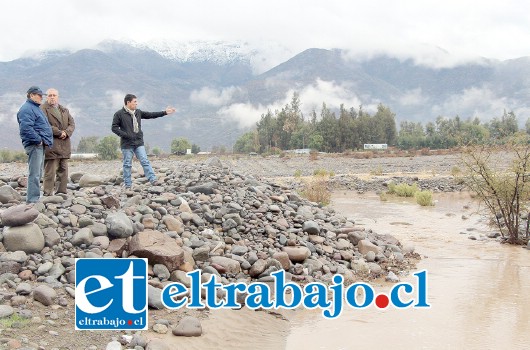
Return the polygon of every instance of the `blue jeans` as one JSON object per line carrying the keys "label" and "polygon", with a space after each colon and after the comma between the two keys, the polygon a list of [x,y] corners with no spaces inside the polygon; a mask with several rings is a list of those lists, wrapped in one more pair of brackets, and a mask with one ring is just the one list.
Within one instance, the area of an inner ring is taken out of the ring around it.
{"label": "blue jeans", "polygon": [[147,157],[146,151],[144,146],[139,146],[135,148],[122,148],[123,160],[123,173],[124,183],[126,187],[130,187],[132,185],[131,174],[132,163],[133,155],[137,155],[136,156],[143,168],[145,177],[151,182],[156,181],[156,177],[149,161]]}
{"label": "blue jeans", "polygon": [[42,175],[43,171],[44,157],[44,150],[43,145],[30,145],[25,147],[25,152],[28,156],[28,179],[27,188],[26,203],[33,203],[37,202],[40,198],[40,182]]}

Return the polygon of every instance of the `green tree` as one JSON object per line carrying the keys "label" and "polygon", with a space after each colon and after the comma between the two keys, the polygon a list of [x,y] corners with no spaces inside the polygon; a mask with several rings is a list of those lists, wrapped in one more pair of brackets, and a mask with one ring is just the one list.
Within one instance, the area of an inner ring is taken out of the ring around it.
{"label": "green tree", "polygon": [[319,134],[317,133],[313,133],[309,138],[308,147],[315,150],[321,150],[323,146],[324,141],[323,137]]}
{"label": "green tree", "polygon": [[234,146],[234,152],[238,153],[242,153],[259,152],[260,148],[259,141],[259,136],[257,131],[249,131],[244,134],[240,137],[239,137]]}
{"label": "green tree", "polygon": [[191,152],[194,154],[196,154],[200,152],[201,151],[200,146],[196,145],[197,144],[192,144],[191,148]]}
{"label": "green tree", "polygon": [[100,140],[96,148],[98,154],[100,158],[106,160],[111,160],[119,158],[119,152],[120,140],[117,136],[113,135],[109,135]]}
{"label": "green tree", "polygon": [[325,103],[322,103],[321,118],[317,125],[318,134],[320,134],[323,139],[322,150],[326,152],[334,152],[338,150],[338,145],[341,140],[338,140],[339,134],[339,126],[337,118],[336,119],[335,114],[328,109]]}
{"label": "green tree", "polygon": [[492,137],[496,139],[500,139],[514,135],[518,130],[517,119],[513,111],[508,113],[507,114],[505,110],[501,119],[497,118],[493,118],[489,124],[490,133]]}
{"label": "green tree", "polygon": [[82,137],[79,142],[77,149],[78,154],[79,153],[96,153],[97,151],[98,141],[98,137],[96,136],[91,136],[87,137]]}
{"label": "green tree", "polygon": [[180,138],[176,138],[172,140],[171,145],[171,153],[184,153],[184,155],[187,151],[187,149],[190,149],[192,145],[188,139],[181,137]]}
{"label": "green tree", "polygon": [[262,114],[260,120],[257,124],[257,129],[259,138],[260,150],[262,152],[268,151],[271,147],[275,146],[274,138],[276,127],[276,119],[269,109],[266,114]]}
{"label": "green tree", "polygon": [[397,146],[402,149],[417,149],[425,147],[426,137],[421,122],[416,122],[402,121],[400,124],[400,129],[398,135],[397,142]]}
{"label": "green tree", "polygon": [[381,135],[380,134],[381,139],[380,142],[385,143],[389,145],[394,145],[396,141],[397,137],[396,125],[395,118],[395,114],[388,108],[379,103],[378,109],[374,117],[377,122]]}

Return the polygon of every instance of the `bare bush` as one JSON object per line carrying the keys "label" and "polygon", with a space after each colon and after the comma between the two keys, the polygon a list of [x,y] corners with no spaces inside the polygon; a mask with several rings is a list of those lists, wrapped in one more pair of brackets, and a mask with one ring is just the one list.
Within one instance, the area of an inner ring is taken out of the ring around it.
{"label": "bare bush", "polygon": [[481,201],[485,205],[499,230],[508,243],[518,244],[528,240],[528,223],[525,232],[521,216],[527,217],[530,192],[529,172],[530,168],[530,144],[527,136],[518,138],[504,144],[493,147],[479,146],[466,147],[462,153],[462,164],[465,176],[465,182],[469,189],[474,192]]}

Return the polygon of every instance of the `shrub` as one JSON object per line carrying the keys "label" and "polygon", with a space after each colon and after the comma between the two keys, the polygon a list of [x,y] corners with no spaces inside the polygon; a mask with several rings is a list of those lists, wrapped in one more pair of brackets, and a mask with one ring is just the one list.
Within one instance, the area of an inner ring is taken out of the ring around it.
{"label": "shrub", "polygon": [[395,194],[396,192],[396,184],[394,182],[390,182],[389,184],[388,182],[388,189],[387,193],[390,194]]}
{"label": "shrub", "polygon": [[[530,139],[527,134],[512,138],[504,144],[492,147],[481,145],[466,148],[462,154],[461,164],[464,170],[466,184],[471,192],[476,194],[477,198],[485,205],[501,234],[510,244],[526,243],[530,237],[529,227],[527,222],[526,229],[521,232],[521,215],[529,210],[528,203],[530,203],[530,183],[527,178],[530,171]],[[508,166],[502,163],[508,161]]]}
{"label": "shrub", "polygon": [[302,174],[302,171],[298,169],[298,170],[295,171],[294,176],[296,178],[300,178]]}
{"label": "shrub", "polygon": [[423,191],[420,191],[416,192],[415,197],[418,204],[422,206],[433,206],[434,204],[432,198],[432,192],[427,190]]}
{"label": "shrub", "polygon": [[312,161],[314,161],[318,159],[318,151],[316,150],[311,150],[309,154],[309,159]]}
{"label": "shrub", "polygon": [[162,152],[160,148],[156,147],[155,146],[152,150],[152,153],[157,156],[159,156]]}
{"label": "shrub", "polygon": [[405,184],[403,183],[404,184],[399,184],[395,186],[395,194],[400,197],[413,197],[418,190],[419,190],[416,183],[412,185]]}
{"label": "shrub", "polygon": [[383,170],[381,165],[380,164],[377,168],[373,169],[370,170],[370,174],[375,176],[379,176],[383,175]]}
{"label": "shrub", "polygon": [[25,152],[23,151],[16,151],[4,149],[3,149],[1,150],[0,151],[0,163],[21,162],[26,162],[27,160],[27,156]]}
{"label": "shrub", "polygon": [[305,183],[303,191],[301,193],[302,196],[310,201],[318,203],[322,205],[326,205],[330,203],[331,197],[331,192],[328,187],[328,178],[324,176],[313,176],[310,180]]}
{"label": "shrub", "polygon": [[457,166],[453,166],[451,170],[451,175],[454,177],[456,177],[462,174],[462,173],[461,169]]}
{"label": "shrub", "polygon": [[379,195],[381,201],[388,201],[388,194],[384,192],[381,192]]}
{"label": "shrub", "polygon": [[362,153],[364,159],[370,159],[374,157],[374,153],[371,151],[367,151]]}
{"label": "shrub", "polygon": [[423,156],[430,155],[430,151],[429,148],[422,148],[420,151],[420,155],[425,155]]}
{"label": "shrub", "polygon": [[313,173],[314,176],[325,176],[329,175],[329,172],[327,170],[323,169],[315,169]]}

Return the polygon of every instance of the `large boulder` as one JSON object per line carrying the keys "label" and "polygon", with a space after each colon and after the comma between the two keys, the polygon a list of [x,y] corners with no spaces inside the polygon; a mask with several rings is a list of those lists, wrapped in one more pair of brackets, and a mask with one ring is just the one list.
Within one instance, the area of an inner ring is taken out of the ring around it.
{"label": "large boulder", "polygon": [[158,231],[143,231],[132,237],[129,243],[129,250],[130,254],[142,258],[147,258],[150,265],[159,264],[165,265],[171,273],[184,263],[184,251],[177,243],[174,239]]}
{"label": "large boulder", "polygon": [[133,225],[131,219],[123,212],[117,212],[108,214],[106,219],[107,231],[110,236],[118,238],[127,238],[133,234]]}
{"label": "large boulder", "polygon": [[211,157],[205,161],[205,164],[210,167],[214,167],[223,168],[223,165],[221,161],[218,157]]}
{"label": "large boulder", "polygon": [[306,232],[309,234],[318,235],[320,232],[320,228],[318,224],[314,221],[310,220],[309,221],[305,221],[302,228],[304,232]]}
{"label": "large boulder", "polygon": [[38,225],[34,224],[26,224],[26,225],[14,227],[5,227],[3,235],[4,233],[3,244],[7,251],[22,251],[29,254],[32,253],[38,253],[45,247],[45,240],[42,232]]}
{"label": "large boulder", "polygon": [[288,246],[282,248],[282,249],[288,256],[291,261],[296,263],[297,262],[302,262],[306,259],[311,255],[311,251],[307,247],[301,246],[294,247]]}
{"label": "large boulder", "polygon": [[195,193],[200,193],[209,195],[210,194],[214,194],[214,189],[217,187],[215,182],[208,182],[203,184],[188,187],[188,191]]}
{"label": "large boulder", "polygon": [[3,204],[13,201],[17,201],[17,202],[21,201],[21,197],[19,193],[12,188],[12,187],[8,185],[5,185],[0,187],[0,202]]}
{"label": "large boulder", "polygon": [[93,187],[102,185],[106,183],[107,181],[103,176],[90,174],[83,174],[79,181],[79,186],[83,188],[84,187]]}
{"label": "large boulder", "polygon": [[213,256],[210,258],[210,262],[217,265],[221,266],[227,273],[236,274],[240,272],[241,272],[241,268],[240,263],[236,260],[229,258],[221,256]]}
{"label": "large boulder", "polygon": [[22,204],[20,205],[14,206],[7,209],[0,214],[2,224],[5,226],[21,226],[33,222],[39,215],[39,211],[29,205]]}
{"label": "large boulder", "polygon": [[369,240],[367,239],[363,239],[358,242],[357,246],[360,253],[364,255],[371,251],[375,253],[376,254],[380,253],[384,250],[382,248],[374,244]]}
{"label": "large boulder", "polygon": [[178,336],[184,336],[188,337],[195,336],[202,336],[202,327],[199,319],[192,316],[185,316],[180,320],[178,325],[172,330],[173,335]]}

